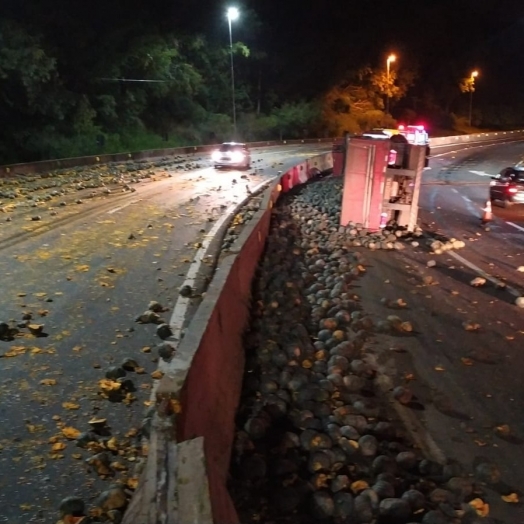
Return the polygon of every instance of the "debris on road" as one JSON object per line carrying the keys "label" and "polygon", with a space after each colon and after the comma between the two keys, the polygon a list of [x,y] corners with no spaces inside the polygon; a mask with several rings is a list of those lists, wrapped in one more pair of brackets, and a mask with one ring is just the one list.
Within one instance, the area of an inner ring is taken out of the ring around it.
{"label": "debris on road", "polygon": [[[483,485],[487,473],[474,482],[457,463],[440,464],[427,459],[411,443],[404,428],[392,415],[390,406],[378,391],[378,369],[369,343],[380,333],[414,336],[416,332],[410,320],[391,315],[377,321],[364,312],[354,285],[365,273],[366,259],[362,249],[399,250],[425,234],[420,230],[410,233],[391,222],[383,231],[371,233],[358,224],[339,227],[340,180],[328,179],[306,186],[281,199],[274,210],[266,250],[253,286],[252,323],[245,337],[246,368],[243,394],[238,414],[235,450],[232,462],[230,488],[242,523],[285,521],[289,523],[338,522],[373,522],[403,524],[414,521],[427,523],[474,522],[478,515],[487,515],[489,510]],[[410,405],[414,395],[405,385],[393,388],[393,398],[402,405]],[[385,306],[406,307],[403,299],[395,302],[383,299]],[[436,252],[448,249],[446,244],[430,240]],[[429,286],[436,282],[427,275],[423,282]],[[458,240],[451,248],[464,247]]]}
{"label": "debris on road", "polygon": [[172,172],[188,172],[199,168],[199,163],[186,157],[177,156],[151,160],[116,162],[106,164],[59,169],[47,172],[33,174],[13,173],[9,176],[0,179],[0,199],[9,200],[8,204],[0,203],[0,211],[7,214],[6,222],[14,224],[23,219],[38,223],[45,219],[45,214],[31,214],[31,209],[49,212],[49,216],[57,217],[56,207],[64,208],[73,203],[80,205],[85,203],[84,198],[90,199],[99,198],[106,199],[122,193],[132,193],[136,191],[135,185],[146,182],[153,182],[170,177]]}
{"label": "debris on road", "polygon": [[470,285],[474,287],[478,287],[483,286],[486,284],[486,279],[482,277],[475,277],[474,279],[470,281]]}
{"label": "debris on road", "polygon": [[481,327],[479,323],[473,321],[467,320],[462,323],[462,325],[465,331],[469,331],[471,332],[478,331]]}
{"label": "debris on road", "polygon": [[180,296],[184,297],[185,298],[190,298],[193,294],[193,290],[191,286],[189,285],[183,285],[179,292]]}
{"label": "debris on road", "polygon": [[232,246],[238,238],[244,226],[251,221],[260,208],[261,198],[253,197],[233,218],[224,236],[221,249],[225,252],[229,251]]}

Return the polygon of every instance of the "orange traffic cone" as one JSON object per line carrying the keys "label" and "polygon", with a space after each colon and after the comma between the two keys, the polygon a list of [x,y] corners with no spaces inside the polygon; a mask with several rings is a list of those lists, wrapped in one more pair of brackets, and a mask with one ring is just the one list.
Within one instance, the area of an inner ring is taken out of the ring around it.
{"label": "orange traffic cone", "polygon": [[489,222],[493,219],[492,207],[491,202],[489,199],[487,202],[486,200],[486,204],[482,211],[483,211],[482,218],[481,216],[481,221],[482,225],[483,225]]}

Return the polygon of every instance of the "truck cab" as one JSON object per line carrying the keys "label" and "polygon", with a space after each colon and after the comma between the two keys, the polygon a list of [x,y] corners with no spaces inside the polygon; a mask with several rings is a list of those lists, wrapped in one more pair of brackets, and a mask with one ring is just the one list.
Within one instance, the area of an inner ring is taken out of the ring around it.
{"label": "truck cab", "polygon": [[408,143],[415,145],[429,145],[429,136],[423,125],[398,125],[398,132],[407,138]]}
{"label": "truck cab", "polygon": [[407,140],[409,144],[417,145],[426,146],[426,150],[425,167],[428,167],[430,155],[429,136],[423,125],[402,125],[402,124],[398,126],[399,134],[403,135]]}

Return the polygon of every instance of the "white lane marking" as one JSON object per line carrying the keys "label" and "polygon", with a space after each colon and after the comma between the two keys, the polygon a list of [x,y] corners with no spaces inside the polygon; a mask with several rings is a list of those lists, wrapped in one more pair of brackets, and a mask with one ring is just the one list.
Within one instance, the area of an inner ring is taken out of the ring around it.
{"label": "white lane marking", "polygon": [[520,297],[521,293],[516,289],[506,284],[502,281],[490,275],[474,264],[451,250],[446,253],[453,257],[460,262],[474,271],[487,280],[491,282],[497,286],[505,289],[511,294],[516,297]]}
{"label": "white lane marking", "polygon": [[455,188],[451,188],[451,189],[454,193],[459,194],[461,198],[462,198],[466,205],[467,210],[474,216],[478,216],[480,214],[479,213],[474,204],[470,199],[470,198],[464,195],[460,194],[458,190]]}
{"label": "white lane marking", "polygon": [[522,227],[512,222],[507,221],[506,223],[511,226],[524,232],[524,227]]}
{"label": "white lane marking", "polygon": [[480,214],[479,210],[476,206],[468,197],[462,196],[463,199],[466,204],[467,209],[472,215],[477,217],[480,218]]}
{"label": "white lane marking", "polygon": [[107,214],[112,214],[129,206],[138,202],[140,201],[138,200],[134,200],[132,201],[127,203],[123,205],[112,209],[108,211],[107,210]]}
{"label": "white lane marking", "polygon": [[429,199],[430,210],[434,210],[430,212],[433,213],[437,209],[436,204],[436,199],[438,191],[438,187],[433,187],[430,194]]}
{"label": "white lane marking", "polygon": [[492,175],[483,171],[479,171],[471,170],[469,172],[476,175],[481,176],[491,177]]}
{"label": "white lane marking", "polygon": [[297,148],[293,148],[295,149],[289,149],[279,150],[274,153],[278,153],[277,154],[283,153],[287,153],[291,152],[296,153],[301,151],[297,151]]}
{"label": "white lane marking", "polygon": [[431,155],[430,158],[434,158],[444,156],[450,154],[454,154],[459,152],[455,150],[454,151],[450,151],[434,155]]}
{"label": "white lane marking", "polygon": [[[238,204],[234,204],[227,209],[224,214],[215,224],[208,234],[206,235],[201,247],[197,251],[181,287],[189,286],[193,289],[195,281],[201,267],[210,244],[219,230],[226,221],[231,219],[231,215],[241,208],[250,199],[249,195],[246,199]],[[179,342],[181,333],[191,298],[179,296],[177,300],[169,323],[174,337]],[[271,183],[276,177],[276,176],[261,183],[251,190],[254,193]]]}

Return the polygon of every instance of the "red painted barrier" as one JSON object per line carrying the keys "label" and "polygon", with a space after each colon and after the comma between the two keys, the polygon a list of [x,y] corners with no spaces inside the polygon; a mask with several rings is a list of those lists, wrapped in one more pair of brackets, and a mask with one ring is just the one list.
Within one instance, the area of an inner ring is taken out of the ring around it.
{"label": "red painted barrier", "polygon": [[324,154],[314,157],[294,166],[284,173],[281,177],[282,192],[287,192],[298,185],[303,184],[313,177],[323,172],[333,168],[333,157],[331,153]]}
{"label": "red painted barrier", "polygon": [[239,520],[226,488],[232,443],[234,439],[234,420],[240,396],[244,369],[244,352],[242,340],[242,330],[249,317],[249,301],[233,300],[229,297],[244,297],[249,296],[252,278],[259,258],[264,247],[270,219],[270,213],[266,213],[259,222],[233,263],[224,285],[223,291],[217,296],[212,315],[207,324],[206,329],[189,371],[182,397],[183,410],[178,420],[178,442],[190,439],[196,436],[204,436],[204,446],[214,522],[235,524]]}
{"label": "red painted barrier", "polygon": [[[239,401],[244,371],[244,352],[242,336],[249,317],[252,279],[265,244],[271,218],[271,210],[285,185],[289,188],[319,171],[324,166],[330,167],[329,153],[303,163],[296,169],[291,169],[275,181],[263,197],[260,210],[245,227],[236,244],[232,246],[233,253],[221,260],[203,301],[192,318],[190,326],[177,347],[176,358],[162,369],[165,373],[158,385],[156,393],[156,420],[161,419],[162,407],[169,398],[169,406],[175,398],[180,406],[175,418],[176,444],[203,436],[206,471],[210,492],[198,494],[210,501],[214,523],[219,524],[239,524],[238,516],[227,490],[227,481],[235,429],[234,420]],[[173,437],[174,432],[165,435],[155,429],[149,442],[163,442],[164,448],[151,450],[144,471],[149,473],[144,475],[130,505],[132,510],[124,516],[123,524],[156,524],[160,512],[167,511],[162,504],[166,497],[174,497],[177,482],[187,482],[187,479],[174,478],[171,485],[174,491],[165,492],[168,483],[163,481],[172,465],[157,461]],[[165,422],[160,422],[152,428],[166,428]],[[177,522],[175,515],[169,515],[170,521]],[[239,254],[234,254],[237,245]]]}
{"label": "red painted barrier", "polygon": [[342,175],[343,169],[344,158],[345,150],[345,138],[335,138],[333,142],[332,155],[333,153],[333,173],[336,177]]}
{"label": "red painted barrier", "polygon": [[281,180],[282,190],[283,192],[287,192],[293,187],[292,180],[292,174],[288,171],[281,176]]}

